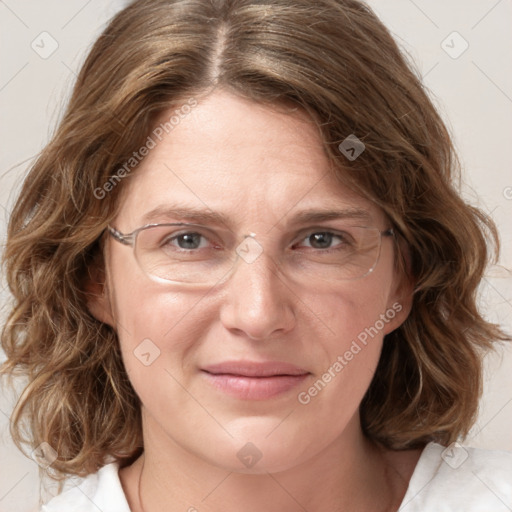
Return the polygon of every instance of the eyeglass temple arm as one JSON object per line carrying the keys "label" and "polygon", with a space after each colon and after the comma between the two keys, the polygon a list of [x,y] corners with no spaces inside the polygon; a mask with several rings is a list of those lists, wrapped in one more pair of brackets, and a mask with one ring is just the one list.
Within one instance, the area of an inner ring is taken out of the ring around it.
{"label": "eyeglass temple arm", "polygon": [[121,243],[125,245],[132,245],[133,241],[133,234],[128,234],[126,235],[122,233],[114,228],[110,226],[108,226],[108,230],[110,235],[116,240]]}

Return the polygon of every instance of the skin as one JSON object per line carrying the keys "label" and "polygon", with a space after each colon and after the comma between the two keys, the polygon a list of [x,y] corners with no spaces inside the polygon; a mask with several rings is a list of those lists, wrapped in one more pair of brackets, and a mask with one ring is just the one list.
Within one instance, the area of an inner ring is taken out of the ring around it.
{"label": "skin", "polygon": [[[95,316],[117,329],[127,373],[142,403],[144,454],[130,466],[120,470],[120,478],[132,511],[210,511],[325,512],[333,510],[370,511],[397,510],[421,451],[390,452],[377,447],[362,434],[357,411],[378,363],[383,337],[405,321],[411,305],[411,285],[394,271],[395,251],[391,238],[383,238],[380,258],[374,271],[360,280],[335,283],[297,282],[279,264],[279,253],[294,232],[288,223],[298,211],[329,206],[364,209],[370,216],[368,224],[384,230],[390,227],[381,210],[334,181],[315,126],[301,113],[286,115],[219,90],[200,100],[198,106],[146,156],[134,174],[125,182],[118,215],[112,225],[126,234],[145,224],[141,217],[157,205],[176,204],[206,208],[225,214],[240,241],[251,232],[265,250],[254,262],[238,264],[229,279],[217,287],[200,291],[178,285],[165,286],[151,280],[139,268],[131,248],[108,238],[106,246],[106,285],[95,290],[89,307]],[[204,365],[235,359],[286,361],[312,372],[298,388],[265,401],[243,400],[225,395],[208,384],[200,370]],[[398,301],[403,309],[305,406],[297,401],[298,392],[307,390],[349,348],[353,340]],[[135,348],[147,337],[160,349],[160,356],[146,367],[134,355]],[[263,456],[252,468],[244,467],[236,453],[250,440]],[[338,221],[326,221],[319,226],[335,229]],[[153,222],[173,221],[163,216]]]}

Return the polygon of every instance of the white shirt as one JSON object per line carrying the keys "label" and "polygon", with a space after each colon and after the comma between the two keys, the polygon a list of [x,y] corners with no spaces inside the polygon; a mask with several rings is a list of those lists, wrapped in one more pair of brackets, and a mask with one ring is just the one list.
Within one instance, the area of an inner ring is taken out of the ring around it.
{"label": "white shirt", "polygon": [[[398,512],[512,512],[512,452],[488,450],[464,447],[456,443],[447,448],[435,443],[429,443],[424,449],[417,463],[401,506]],[[118,463],[111,463],[76,483],[42,507],[42,512],[131,512],[118,476]]]}

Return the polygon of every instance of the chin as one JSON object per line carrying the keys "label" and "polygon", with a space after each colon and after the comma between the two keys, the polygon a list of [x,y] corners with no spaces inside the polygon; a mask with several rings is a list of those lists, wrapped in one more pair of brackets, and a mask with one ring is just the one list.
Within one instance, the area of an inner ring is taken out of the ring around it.
{"label": "chin", "polygon": [[224,437],[217,440],[209,439],[206,448],[215,446],[215,453],[203,453],[202,458],[207,458],[217,466],[232,472],[246,474],[259,474],[274,473],[290,469],[308,460],[318,451],[322,450],[323,446],[316,446],[315,439],[305,437],[306,431],[302,428],[292,428],[293,424],[283,425],[290,419],[274,418],[241,419],[237,422],[236,430],[232,424],[227,426],[227,430],[233,435],[233,439]]}

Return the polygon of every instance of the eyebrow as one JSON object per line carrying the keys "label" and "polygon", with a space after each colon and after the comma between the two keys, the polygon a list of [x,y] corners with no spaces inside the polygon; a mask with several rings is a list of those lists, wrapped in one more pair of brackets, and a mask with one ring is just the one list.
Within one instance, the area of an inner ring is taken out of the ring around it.
{"label": "eyebrow", "polygon": [[302,211],[293,216],[289,223],[293,224],[298,224],[341,219],[354,219],[368,221],[372,218],[369,212],[363,209],[351,207],[352,208],[330,210],[332,209],[315,209]]}
{"label": "eyebrow", "polygon": [[[174,207],[166,205],[160,205],[145,214],[141,219],[144,224],[162,220],[163,219],[172,219],[176,221],[186,221],[199,224],[214,224],[227,226],[231,226],[232,223],[228,217],[220,213],[214,211],[206,207],[205,209],[194,207]],[[320,209],[310,209],[301,211],[290,217],[288,224],[293,225],[341,219],[353,219],[365,221],[370,221],[372,217],[368,211],[363,209],[352,207],[342,209],[332,208]]]}

